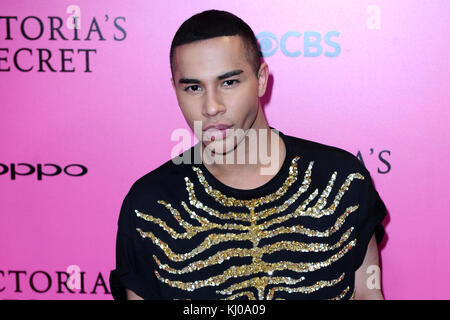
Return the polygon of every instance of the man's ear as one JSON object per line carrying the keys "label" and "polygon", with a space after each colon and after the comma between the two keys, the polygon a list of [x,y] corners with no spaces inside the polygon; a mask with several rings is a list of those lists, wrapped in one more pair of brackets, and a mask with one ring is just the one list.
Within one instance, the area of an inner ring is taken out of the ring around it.
{"label": "man's ear", "polygon": [[261,97],[264,95],[266,90],[269,76],[269,72],[267,63],[266,62],[262,62],[259,69],[258,74],[258,96]]}
{"label": "man's ear", "polygon": [[171,80],[172,86],[174,90],[176,90],[175,85],[173,78],[172,76]]}

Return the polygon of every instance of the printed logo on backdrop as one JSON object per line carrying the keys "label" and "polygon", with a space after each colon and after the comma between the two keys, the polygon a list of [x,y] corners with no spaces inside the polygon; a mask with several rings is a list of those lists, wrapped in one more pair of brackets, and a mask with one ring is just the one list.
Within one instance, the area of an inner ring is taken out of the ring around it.
{"label": "printed logo on backdrop", "polygon": [[322,56],[332,58],[339,56],[341,49],[340,45],[336,41],[340,34],[338,31],[329,31],[323,35],[316,31],[306,31],[302,33],[298,31],[288,31],[282,35],[278,36],[271,32],[266,31],[259,33],[256,37],[264,57],[270,57],[277,53],[279,49],[285,56],[294,58],[302,56],[305,57],[318,57]]}
{"label": "printed logo on backdrop", "polygon": [[[81,270],[78,265],[69,265],[65,271],[58,271],[52,272],[41,270],[34,271],[18,270],[0,270],[0,293],[5,294],[10,292],[19,293],[24,293],[24,290],[42,294],[47,293],[68,294],[102,294],[111,295],[108,284],[101,272],[96,273],[93,277],[86,277],[86,272]],[[11,283],[10,287],[7,283]]]}
{"label": "printed logo on backdrop", "polygon": [[[318,57],[322,56],[331,58],[338,57],[342,51],[338,41],[341,32],[332,30],[322,34],[316,31],[306,31],[302,33],[298,31],[292,30],[279,35],[266,31],[257,34],[257,39],[264,57],[270,57],[274,55],[279,51],[285,56],[293,58],[302,56],[305,57]],[[366,24],[367,29],[376,30],[381,30],[381,8],[377,5],[369,5],[366,9],[365,13],[367,17]]]}
{"label": "printed logo on backdrop", "polygon": [[[60,16],[49,16],[45,17],[31,16],[20,17],[12,15],[0,16],[0,72],[8,72],[15,70],[22,72],[92,72],[95,68],[95,56],[99,55],[98,49],[90,45],[94,41],[113,41],[117,42],[124,41],[127,35],[124,25],[127,19],[122,16],[111,16],[107,14],[98,17],[84,18],[81,13],[81,8],[76,5],[69,5],[65,13]],[[51,49],[42,47],[42,41],[56,41],[59,46],[77,45],[82,47]],[[24,40],[29,41],[30,47],[13,48],[2,47],[17,40]],[[81,70],[73,66],[75,62],[82,66]]]}
{"label": "printed logo on backdrop", "polygon": [[362,152],[359,149],[356,155],[356,156],[363,164],[363,165],[367,167],[365,162],[364,159],[366,159],[366,161],[369,157],[372,164],[373,160],[373,156],[374,157],[378,158],[376,160],[378,163],[376,169],[378,174],[386,174],[390,172],[391,170],[391,165],[388,158],[391,156],[391,151],[389,150],[384,149],[379,151],[375,151],[374,148],[370,148],[368,153],[364,157]]}
{"label": "printed logo on backdrop", "polygon": [[65,166],[61,166],[56,164],[49,163],[45,164],[38,164],[34,165],[26,163],[14,163],[6,164],[0,163],[0,176],[7,176],[12,180],[16,180],[18,176],[35,176],[37,180],[41,180],[45,177],[63,175],[71,177],[80,177],[86,175],[88,171],[87,167],[83,165],[79,164],[70,164]]}

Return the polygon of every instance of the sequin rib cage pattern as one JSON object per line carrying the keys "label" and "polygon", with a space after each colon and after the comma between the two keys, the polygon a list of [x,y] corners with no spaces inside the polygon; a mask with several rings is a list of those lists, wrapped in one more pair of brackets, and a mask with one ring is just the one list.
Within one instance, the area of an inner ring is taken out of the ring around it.
{"label": "sequin rib cage pattern", "polygon": [[[187,291],[193,291],[207,286],[222,287],[215,292],[225,299],[234,299],[245,295],[249,299],[283,299],[276,296],[277,292],[300,293],[308,294],[335,285],[344,279],[345,273],[336,278],[318,281],[308,286],[300,286],[310,272],[326,267],[340,259],[356,245],[356,238],[350,241],[354,226],[346,230],[338,241],[332,245],[320,242],[312,243],[293,241],[279,241],[265,245],[259,246],[260,241],[281,234],[301,234],[317,237],[328,237],[338,231],[351,213],[358,209],[358,204],[348,207],[338,216],[334,225],[323,231],[307,228],[301,225],[285,226],[276,226],[291,219],[302,216],[307,216],[319,219],[324,216],[333,215],[343,196],[354,179],[365,179],[360,173],[350,173],[340,187],[330,205],[326,207],[327,201],[335,183],[337,174],[335,170],[317,201],[312,204],[320,192],[316,188],[303,202],[297,203],[301,195],[305,194],[311,183],[311,177],[314,161],[310,162],[305,174],[300,188],[282,203],[259,211],[256,210],[261,206],[281,199],[298,179],[297,161],[301,158],[297,156],[291,160],[288,177],[277,191],[265,196],[248,200],[243,200],[227,196],[210,186],[206,180],[201,169],[195,166],[191,166],[204,190],[225,212],[227,207],[241,207],[243,211],[237,212],[231,211],[223,213],[199,201],[194,190],[194,184],[188,177],[184,178],[189,201],[180,203],[187,214],[198,223],[194,225],[183,219],[181,213],[171,204],[163,200],[156,201],[166,209],[186,232],[180,233],[168,226],[166,222],[147,213],[134,210],[137,217],[157,225],[170,235],[174,240],[189,239],[203,232],[209,233],[199,246],[188,252],[174,252],[169,245],[150,232],[137,228],[141,237],[149,239],[164,252],[166,260],[174,262],[187,262],[184,268],[175,268],[168,264],[163,264],[157,256],[153,257],[160,270],[175,277],[162,277],[158,271],[154,271],[158,280],[172,287]],[[263,254],[271,254],[285,249],[293,253],[299,252],[324,252],[340,249],[324,261],[314,262],[295,262],[289,261],[267,262],[262,259]],[[188,282],[174,279],[198,270],[219,264],[234,257],[251,257],[251,264],[230,267],[222,272],[206,279]],[[200,253],[228,241],[249,241],[253,244],[251,248],[232,247],[218,252],[205,259],[195,259]],[[298,277],[279,276],[273,274],[283,270],[289,270],[298,273]],[[343,299],[350,289],[348,285],[340,294],[332,299]],[[209,221],[208,216],[225,221],[220,223]],[[231,279],[239,280],[227,286],[222,286]],[[297,207],[290,213],[282,214],[293,206]],[[242,277],[247,280],[239,281]]]}

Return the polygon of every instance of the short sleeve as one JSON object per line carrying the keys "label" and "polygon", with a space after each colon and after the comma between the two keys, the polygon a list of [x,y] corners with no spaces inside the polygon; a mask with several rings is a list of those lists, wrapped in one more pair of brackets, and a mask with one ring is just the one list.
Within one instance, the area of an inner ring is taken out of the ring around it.
{"label": "short sleeve", "polygon": [[145,254],[137,236],[137,232],[134,226],[132,212],[130,205],[130,195],[128,194],[123,203],[121,209],[118,224],[118,229],[116,239],[116,248],[115,253],[116,265],[116,269],[112,270],[110,274],[109,281],[112,295],[115,300],[127,300],[126,288],[128,288],[144,299],[160,299],[159,288],[152,267],[147,258],[152,255]]}
{"label": "short sleeve", "polygon": [[385,234],[385,230],[382,224],[383,219],[386,217],[387,213],[386,207],[375,188],[369,172],[364,167],[363,171],[364,179],[362,185],[359,201],[359,210],[355,211],[357,212],[355,225],[357,242],[355,247],[354,256],[354,270],[356,271],[363,263],[371,238],[375,234],[377,244],[381,243]]}

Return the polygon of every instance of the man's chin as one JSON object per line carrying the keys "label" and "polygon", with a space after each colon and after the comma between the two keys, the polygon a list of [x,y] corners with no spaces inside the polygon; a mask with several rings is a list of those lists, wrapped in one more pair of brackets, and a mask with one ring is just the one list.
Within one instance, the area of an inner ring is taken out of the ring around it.
{"label": "man's chin", "polygon": [[203,152],[208,152],[209,155],[214,155],[214,154],[218,156],[225,155],[234,150],[236,145],[232,144],[226,142],[228,141],[221,139],[223,140],[209,141],[202,141],[205,151]]}

